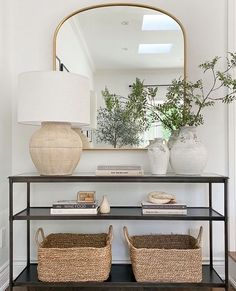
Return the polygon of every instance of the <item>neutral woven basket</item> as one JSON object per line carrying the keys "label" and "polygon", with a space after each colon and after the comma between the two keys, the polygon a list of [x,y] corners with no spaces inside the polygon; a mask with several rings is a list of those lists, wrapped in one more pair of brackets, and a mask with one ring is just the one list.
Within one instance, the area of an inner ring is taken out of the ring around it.
{"label": "neutral woven basket", "polygon": [[[112,226],[110,226],[108,234],[104,233],[96,234],[77,234],[63,233],[51,234],[46,237],[44,235],[43,229],[39,228],[36,233],[36,242],[38,245],[38,268],[37,266],[39,280],[47,282],[69,282],[92,281],[104,281],[108,279],[111,267],[112,257],[111,249],[112,233]],[[42,237],[42,242],[39,242],[39,237],[40,233]]]}
{"label": "neutral woven basket", "polygon": [[180,235],[176,234],[166,235],[150,235],[134,236],[130,237],[128,233],[127,227],[124,227],[124,235],[129,246],[131,262],[133,271],[136,281],[141,282],[200,282],[202,279],[202,258],[200,245],[202,234],[202,226],[200,229],[197,239],[189,235]]}

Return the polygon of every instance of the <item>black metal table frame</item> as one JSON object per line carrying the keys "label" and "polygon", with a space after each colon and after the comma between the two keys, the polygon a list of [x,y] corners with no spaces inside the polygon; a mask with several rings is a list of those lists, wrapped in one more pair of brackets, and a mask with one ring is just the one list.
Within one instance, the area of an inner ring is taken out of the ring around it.
{"label": "black metal table frame", "polygon": [[[73,182],[80,183],[84,182],[115,183],[113,182],[122,183],[203,183],[208,184],[209,188],[209,205],[208,205],[210,213],[214,211],[212,207],[212,184],[219,183],[224,184],[224,213],[221,220],[224,222],[224,247],[225,269],[225,279],[220,286],[224,288],[228,291],[229,282],[228,265],[228,177],[215,175],[195,176],[151,176],[129,177],[107,176],[79,175],[68,176],[49,176],[27,175],[10,176],[9,179],[9,290],[12,291],[14,286],[20,286],[14,283],[17,281],[13,279],[13,223],[16,218],[17,214],[14,215],[14,191],[13,187],[14,183],[27,183],[27,204],[25,209],[27,214],[23,220],[27,220],[27,266],[21,273],[31,264],[30,257],[30,212],[31,206],[30,199],[31,191],[30,187],[31,183],[64,183]],[[187,287],[191,286],[195,288],[200,286],[198,284],[190,283],[178,284],[180,283],[172,284],[167,283],[157,284],[147,284],[137,283],[123,284],[121,283],[115,286],[144,287],[154,287],[158,288],[163,286],[168,287]],[[207,219],[199,216],[196,220],[208,220],[209,224],[209,263],[210,270],[214,270],[213,261],[213,219],[211,216]],[[81,286],[86,287],[97,286],[96,284],[90,282],[77,285],[71,283],[71,287]],[[154,218],[152,217],[142,216],[141,220],[150,219],[166,220],[166,218],[158,216]],[[133,219],[135,218],[122,216],[124,217],[111,218],[105,216],[98,219]],[[168,220],[192,220],[191,217],[186,219],[182,218],[169,216]],[[107,287],[113,286],[113,283],[104,282],[98,285],[98,286]],[[61,284],[45,284],[48,286],[64,287],[68,284]],[[66,216],[66,219],[87,219],[80,217],[71,217]],[[52,216],[45,218],[53,220],[56,218]],[[41,286],[45,285],[39,282],[34,285]],[[205,286],[213,286],[208,284],[202,284],[200,287]],[[57,218],[63,220],[63,216]],[[94,217],[90,219],[97,219]]]}

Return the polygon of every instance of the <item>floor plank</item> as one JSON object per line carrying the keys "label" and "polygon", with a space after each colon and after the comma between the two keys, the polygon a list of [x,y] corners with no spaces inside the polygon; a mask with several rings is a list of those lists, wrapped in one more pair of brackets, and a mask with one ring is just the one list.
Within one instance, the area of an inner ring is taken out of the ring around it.
{"label": "floor plank", "polygon": [[236,262],[236,252],[229,252],[229,256]]}
{"label": "floor plank", "polygon": [[[221,288],[207,288],[195,289],[183,288],[179,289],[169,288],[163,288],[159,289],[155,288],[68,288],[57,288],[49,287],[51,288],[39,287],[32,287],[27,290],[27,288],[19,287],[14,287],[14,291],[66,291],[70,290],[87,291],[158,291],[166,291],[170,290],[175,291],[192,291],[196,290],[207,291],[222,291],[225,289]],[[230,287],[229,291],[236,291],[235,289],[231,288]]]}

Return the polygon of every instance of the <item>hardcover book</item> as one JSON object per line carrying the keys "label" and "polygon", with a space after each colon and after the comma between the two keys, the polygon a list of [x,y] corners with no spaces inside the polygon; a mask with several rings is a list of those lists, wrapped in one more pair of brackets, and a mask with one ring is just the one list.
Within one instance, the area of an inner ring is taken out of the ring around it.
{"label": "hardcover book", "polygon": [[96,175],[99,176],[111,176],[115,175],[120,176],[143,176],[144,174],[143,170],[141,166],[131,165],[115,165],[107,166],[99,165],[101,166],[97,166]]}
{"label": "hardcover book", "polygon": [[98,165],[97,168],[97,170],[142,170],[142,167],[138,165]]}
{"label": "hardcover book", "polygon": [[115,170],[109,171],[102,171],[96,170],[96,175],[99,176],[142,176],[144,175],[143,171],[134,171],[128,170],[130,171],[121,170],[113,171]]}
{"label": "hardcover book", "polygon": [[55,202],[53,203],[52,208],[61,209],[80,209],[87,209],[96,208],[98,206],[98,202],[96,200],[94,203],[81,201],[82,202],[78,202],[75,200],[60,200],[62,201]]}
{"label": "hardcover book", "polygon": [[98,212],[98,207],[94,208],[88,209],[81,209],[77,208],[73,209],[63,209],[51,208],[50,210],[50,214],[55,215],[80,215],[89,214],[87,215],[93,214],[97,214]]}
{"label": "hardcover book", "polygon": [[161,215],[187,215],[187,209],[142,209],[142,214],[149,214],[156,215],[154,214]]}
{"label": "hardcover book", "polygon": [[187,205],[183,203],[175,203],[159,204],[155,204],[150,202],[142,201],[141,204],[142,208],[145,209],[186,209],[187,207]]}

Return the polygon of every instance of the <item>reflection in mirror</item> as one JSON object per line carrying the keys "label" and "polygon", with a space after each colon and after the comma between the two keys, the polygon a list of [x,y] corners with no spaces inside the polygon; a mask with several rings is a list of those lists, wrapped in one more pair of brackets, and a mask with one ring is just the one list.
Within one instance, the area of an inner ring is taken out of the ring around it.
{"label": "reflection in mirror", "polygon": [[117,6],[103,6],[85,10],[70,17],[61,25],[56,38],[56,49],[55,53],[56,63],[56,69],[68,71],[86,76],[90,79],[91,95],[91,111],[92,121],[89,127],[81,129],[89,142],[85,147],[98,148],[145,148],[152,139],[159,137],[166,137],[167,134],[160,125],[152,120],[147,108],[136,108],[136,117],[131,113],[130,108],[135,108],[134,104],[130,103],[130,98],[136,94],[136,99],[138,94],[145,95],[151,104],[159,104],[164,100],[168,84],[174,79],[185,77],[185,45],[184,34],[179,23],[173,18],[163,12],[139,6],[121,5]]}

